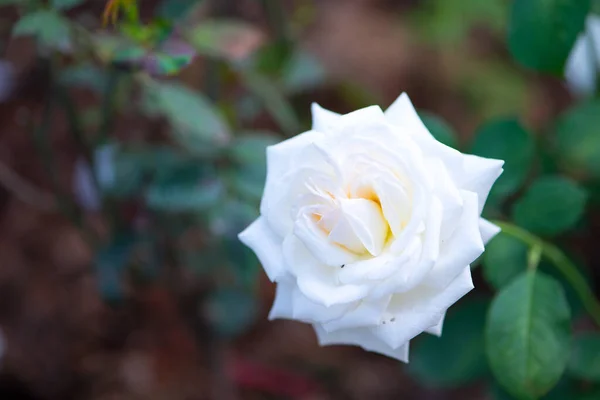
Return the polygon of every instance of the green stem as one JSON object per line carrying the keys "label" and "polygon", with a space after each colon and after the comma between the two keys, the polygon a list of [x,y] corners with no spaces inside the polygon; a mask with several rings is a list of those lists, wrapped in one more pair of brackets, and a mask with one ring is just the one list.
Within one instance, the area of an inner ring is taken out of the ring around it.
{"label": "green stem", "polygon": [[536,246],[531,247],[528,254],[528,260],[527,267],[528,265],[528,270],[535,271],[537,268],[541,259],[542,254],[543,250],[543,247],[539,245],[534,245]]}
{"label": "green stem", "polygon": [[600,303],[587,283],[586,279],[579,270],[563,252],[559,248],[552,244],[547,242],[523,229],[510,223],[499,221],[492,221],[501,228],[503,233],[507,234],[516,238],[529,245],[533,249],[537,248],[541,249],[541,254],[553,264],[565,278],[573,288],[579,297],[584,307],[599,327],[600,325]]}
{"label": "green stem", "polygon": [[95,139],[95,145],[104,144],[110,133],[114,128],[115,118],[116,113],[118,92],[120,79],[121,78],[120,73],[116,68],[110,67],[109,72],[108,79],[103,96],[101,108],[101,121],[97,136]]}
{"label": "green stem", "polygon": [[51,82],[48,94],[47,94],[42,114],[41,123],[37,126],[33,127],[33,133],[32,133],[34,144],[38,153],[41,157],[44,168],[48,173],[56,200],[59,208],[63,215],[67,217],[72,223],[82,231],[88,243],[95,244],[95,237],[88,232],[85,228],[82,217],[73,203],[61,190],[58,176],[58,172],[55,166],[54,159],[49,137],[52,124],[52,119],[54,112],[54,104],[53,99],[56,95],[55,84]]}
{"label": "green stem", "polygon": [[83,125],[74,101],[70,95],[67,89],[61,86],[57,85],[57,99],[61,102],[67,118],[71,135],[81,153],[88,164],[92,172],[92,179],[95,186],[99,189],[99,185],[97,179],[94,167],[94,161],[93,152],[84,131]]}
{"label": "green stem", "polygon": [[287,25],[286,20],[286,16],[285,11],[283,7],[283,2],[280,0],[262,0],[267,13],[267,17],[270,25],[279,41],[287,45],[291,42],[290,36],[290,32]]}

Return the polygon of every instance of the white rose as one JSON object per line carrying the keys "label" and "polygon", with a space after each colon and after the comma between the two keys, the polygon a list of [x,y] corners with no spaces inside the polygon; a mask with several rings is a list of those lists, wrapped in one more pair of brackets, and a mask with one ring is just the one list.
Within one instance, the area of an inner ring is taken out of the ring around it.
{"label": "white rose", "polygon": [[575,93],[581,96],[586,96],[593,95],[596,89],[597,81],[597,77],[600,72],[600,16],[591,14],[587,17],[585,30],[578,38],[568,58],[565,69],[565,75],[569,88]]}
{"label": "white rose", "polygon": [[503,161],[465,155],[436,141],[420,120],[407,95],[403,93],[385,113],[375,105],[342,116],[313,105],[313,129],[267,149],[267,178],[260,209],[262,215],[238,236],[256,253],[270,279],[278,284],[270,319],[283,318],[299,320],[313,325],[321,345],[338,344],[354,345],[408,362],[408,341],[424,331],[439,335],[446,309],[473,288],[469,264],[483,252],[485,243],[500,230],[479,216],[492,185],[502,172]]}

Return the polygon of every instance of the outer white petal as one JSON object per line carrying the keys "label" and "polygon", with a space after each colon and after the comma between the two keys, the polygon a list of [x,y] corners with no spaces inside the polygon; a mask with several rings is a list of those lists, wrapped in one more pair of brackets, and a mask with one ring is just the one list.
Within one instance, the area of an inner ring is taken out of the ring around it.
{"label": "outer white petal", "polygon": [[347,130],[351,133],[357,133],[356,129],[362,128],[366,126],[381,126],[386,123],[385,115],[379,106],[369,106],[341,116],[336,126],[336,130]]}
{"label": "outer white petal", "polygon": [[322,324],[323,328],[328,332],[345,329],[378,325],[381,321],[385,311],[391,299],[391,295],[377,300],[361,300],[356,306],[349,310],[342,316],[335,320]]}
{"label": "outer white petal", "polygon": [[594,93],[597,83],[597,75],[600,70],[600,17],[592,14],[587,18],[586,25],[586,31],[579,36],[570,54],[565,67],[565,78],[570,89],[575,93],[582,96],[588,96]]}
{"label": "outer white petal", "polygon": [[385,112],[385,118],[393,124],[407,129],[411,136],[424,136],[435,140],[423,123],[406,93],[402,93]]}
{"label": "outer white petal", "polygon": [[462,273],[445,289],[433,288],[422,285],[415,288],[410,292],[394,295],[390,303],[388,310],[390,317],[387,323],[369,329],[389,346],[393,348],[398,348],[422,332],[437,324],[448,308],[467,293],[473,289],[470,268],[466,267]]}
{"label": "outer white petal", "polygon": [[477,209],[477,195],[471,192],[463,191],[464,204],[463,211],[456,229],[451,237],[442,244],[439,258],[435,265],[423,281],[426,285],[443,289],[452,281],[471,263],[484,252],[484,245],[481,237],[480,226],[480,218]]}
{"label": "outer white petal", "polygon": [[282,249],[283,240],[271,230],[264,217],[260,217],[238,235],[240,241],[253,250],[259,259],[267,275],[271,281],[275,281],[280,277],[285,274],[285,267]]}
{"label": "outer white petal", "polygon": [[502,230],[494,224],[483,218],[480,218],[479,223],[480,230],[483,244],[485,245],[495,236]]}
{"label": "outer white petal", "polygon": [[592,38],[595,46],[595,52],[596,60],[598,64],[596,65],[600,65],[600,16],[594,14],[590,14],[587,19],[586,23],[587,31],[588,35]]}
{"label": "outer white petal", "polygon": [[455,230],[463,208],[463,199],[457,187],[455,182],[449,175],[443,162],[439,159],[431,159],[427,161],[436,181],[434,190],[436,195],[440,200],[443,210],[442,212],[443,220],[440,234],[441,240],[447,239]]}
{"label": "outer white petal", "polygon": [[280,190],[278,182],[284,175],[288,173],[296,167],[297,155],[308,146],[318,141],[324,137],[323,133],[315,131],[308,131],[267,148],[267,174],[265,188],[260,207],[261,215],[266,215],[269,200],[272,200]]}
{"label": "outer white petal", "polygon": [[340,114],[330,111],[322,107],[316,103],[312,103],[311,107],[312,115],[312,129],[316,131],[322,132],[326,132],[339,121]]}
{"label": "outer white petal", "polygon": [[409,354],[409,342],[394,349],[388,346],[380,340],[371,332],[365,328],[339,330],[334,332],[326,332],[323,328],[318,325],[314,325],[314,327],[320,346],[337,345],[350,345],[359,346],[368,351],[379,353],[389,357],[394,358],[407,363]]}
{"label": "outer white petal", "polygon": [[483,158],[471,155],[465,155],[437,141],[429,132],[422,122],[407,95],[403,93],[385,112],[386,118],[392,123],[406,130],[414,140],[418,142],[427,157],[439,158],[444,164],[449,174],[459,188],[477,193],[479,197],[479,210],[482,210],[492,185],[502,172],[503,161]]}
{"label": "outer white petal", "polygon": [[454,171],[456,179],[460,188],[477,193],[479,201],[478,208],[480,214],[482,211],[490,191],[493,185],[503,171],[504,160],[499,160],[479,157],[472,155],[463,155],[463,173],[459,175],[458,171]]}
{"label": "outer white petal", "polygon": [[295,290],[295,283],[286,280],[277,284],[276,289],[276,293],[273,305],[268,316],[269,320],[280,319],[293,319],[293,294]]}
{"label": "outer white petal", "polygon": [[308,321],[311,323],[321,323],[337,319],[341,317],[354,307],[353,303],[347,304],[339,304],[328,307],[313,302],[301,293],[302,292],[296,287],[293,291],[292,297],[293,313],[293,318],[304,321]]}
{"label": "outer white petal", "polygon": [[593,50],[593,45],[589,36],[585,34],[581,34],[578,38],[570,54],[565,67],[565,77],[570,90],[580,96],[589,96],[593,94],[596,88],[597,74],[597,63],[594,57]]}
{"label": "outer white petal", "polygon": [[442,332],[443,325],[446,313],[444,313],[444,314],[437,324],[425,330],[425,332],[429,333],[436,336],[441,336]]}
{"label": "outer white petal", "polygon": [[406,263],[415,258],[415,253],[420,249],[418,241],[415,241],[413,247],[408,249],[399,256],[387,252],[377,257],[367,259],[347,264],[339,271],[338,276],[340,283],[345,284],[357,284],[363,282],[382,280],[387,279]]}
{"label": "outer white petal", "polygon": [[302,148],[301,154],[291,153],[290,157],[296,161],[290,161],[290,169],[283,174],[271,180],[269,174],[261,204],[261,215],[265,216],[271,228],[283,238],[292,232],[295,217],[293,213],[301,196],[310,193],[309,182],[316,182],[320,188],[330,190],[338,196],[336,192],[336,184],[339,174],[338,167],[325,150],[315,143],[311,142]]}

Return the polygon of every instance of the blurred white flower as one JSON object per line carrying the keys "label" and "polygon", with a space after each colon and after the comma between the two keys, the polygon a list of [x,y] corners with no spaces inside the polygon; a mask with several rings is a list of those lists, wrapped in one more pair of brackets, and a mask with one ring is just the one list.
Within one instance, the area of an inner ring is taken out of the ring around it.
{"label": "blurred white flower", "polygon": [[2,329],[0,327],[0,365],[1,367],[2,363],[6,349],[6,343]]}
{"label": "blurred white flower", "polygon": [[0,103],[5,102],[10,96],[12,92],[15,85],[15,70],[13,66],[10,62],[6,61],[0,60]]}
{"label": "blurred white flower", "polygon": [[[94,164],[93,169],[84,157],[79,157],[75,164],[72,185],[74,194],[78,202],[85,210],[92,211],[99,211],[101,207],[101,189],[113,186],[116,178],[114,158],[115,154],[115,146],[109,144],[98,147],[94,153]],[[96,176],[96,181],[94,178],[94,173]]]}
{"label": "blurred white flower", "polygon": [[469,264],[483,252],[485,243],[498,232],[498,228],[479,216],[492,185],[502,172],[503,161],[465,155],[436,141],[420,120],[407,95],[403,93],[385,113],[375,105],[346,115],[339,115],[313,104],[313,129],[267,149],[267,179],[260,208],[261,216],[239,235],[240,239],[256,253],[270,279],[278,283],[276,298],[269,317],[300,320],[313,325],[321,345],[340,344],[356,345],[407,362],[409,340],[424,331],[440,335],[446,309],[473,288]]}
{"label": "blurred white flower", "polygon": [[81,156],[75,163],[73,179],[73,188],[74,194],[79,204],[86,210],[93,211],[97,211],[100,209],[101,205],[100,195],[94,181],[93,174],[88,162]]}
{"label": "blurred white flower", "polygon": [[579,36],[575,44],[567,61],[565,69],[565,75],[569,88],[576,94],[582,96],[594,95],[597,83],[597,78],[600,71],[600,16],[592,14],[587,18],[585,31]]}

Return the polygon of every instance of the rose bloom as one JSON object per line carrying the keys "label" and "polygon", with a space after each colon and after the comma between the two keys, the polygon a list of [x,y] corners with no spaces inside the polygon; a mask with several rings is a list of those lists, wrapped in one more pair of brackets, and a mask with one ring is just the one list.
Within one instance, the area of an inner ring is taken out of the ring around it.
{"label": "rose bloom", "polygon": [[479,216],[492,185],[502,172],[503,161],[463,154],[435,140],[419,118],[407,95],[403,93],[385,113],[377,106],[368,107],[342,116],[313,104],[313,129],[267,149],[267,178],[260,209],[261,216],[239,235],[240,239],[256,253],[271,281],[277,282],[276,298],[269,317],[299,320],[313,325],[321,345],[345,344],[354,345],[407,362],[410,340],[423,331],[440,335],[446,310],[473,288],[470,265],[484,250],[484,244],[499,231],[497,227]]}
{"label": "rose bloom", "polygon": [[597,81],[597,77],[600,72],[600,16],[591,14],[587,17],[585,30],[579,36],[570,54],[565,67],[565,76],[567,84],[571,91],[580,96],[592,96],[596,89]]}

